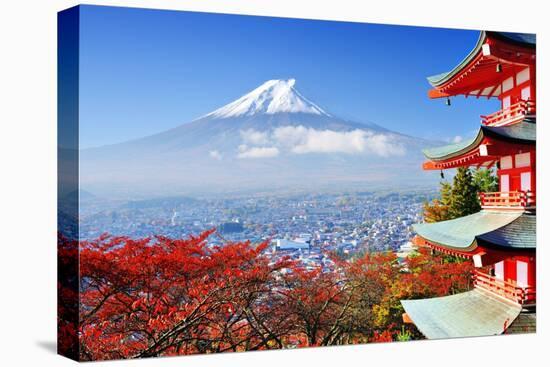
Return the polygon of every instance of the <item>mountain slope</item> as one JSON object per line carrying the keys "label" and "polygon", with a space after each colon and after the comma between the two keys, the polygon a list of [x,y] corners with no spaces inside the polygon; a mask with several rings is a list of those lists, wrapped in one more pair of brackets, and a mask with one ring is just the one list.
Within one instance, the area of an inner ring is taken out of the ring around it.
{"label": "mountain slope", "polygon": [[400,180],[394,173],[414,170],[416,179],[421,158],[420,149],[429,146],[430,142],[394,132],[372,123],[367,124],[343,120],[332,115],[304,97],[295,88],[295,80],[270,80],[238,99],[198,119],[161,133],[124,143],[81,151],[81,184],[93,192],[137,194],[161,194],[215,193],[243,190],[251,191],[305,187],[319,188],[328,186],[359,185],[375,182],[381,183]]}
{"label": "mountain slope", "polygon": [[295,83],[295,79],[287,80],[269,80],[257,88],[233,102],[210,113],[204,116],[211,118],[227,118],[260,114],[295,113],[305,113],[319,115],[330,116],[318,106],[301,95],[294,87]]}

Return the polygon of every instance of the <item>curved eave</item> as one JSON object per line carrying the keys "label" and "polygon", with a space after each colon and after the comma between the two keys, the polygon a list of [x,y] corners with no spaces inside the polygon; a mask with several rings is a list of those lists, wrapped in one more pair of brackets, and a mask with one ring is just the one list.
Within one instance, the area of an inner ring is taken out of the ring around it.
{"label": "curved eave", "polygon": [[487,32],[481,31],[477,42],[475,46],[465,58],[456,66],[450,71],[427,77],[428,82],[434,87],[440,86],[444,84],[457,74],[468,65],[479,55],[483,45],[487,37]]}
{"label": "curved eave", "polygon": [[[429,247],[437,251],[451,254],[457,256],[466,258],[471,257],[477,253],[479,248],[478,243],[474,240],[468,245],[463,247],[453,246],[449,244],[441,242],[437,242],[436,240],[430,240],[423,236],[419,234],[416,235],[421,238],[420,242],[424,241],[424,247]],[[418,244],[419,240],[416,240],[417,245]]]}
{"label": "curved eave", "polygon": [[[482,211],[463,217],[445,221],[433,223],[422,223],[413,225],[413,228],[418,235],[426,241],[440,246],[449,249],[461,252],[470,252],[476,249],[478,245],[477,242],[478,238],[482,237],[484,241],[488,242],[493,245],[504,247],[512,247],[517,241],[511,243],[505,242],[508,238],[512,238],[511,233],[514,232],[521,233],[516,238],[521,239],[521,234],[529,231],[529,229],[524,230],[519,223],[507,230],[503,228],[512,223],[522,216],[522,213],[512,212],[498,212],[483,210]],[[504,233],[509,233],[508,237]]]}
{"label": "curved eave", "polygon": [[473,139],[466,140],[462,142],[457,143],[433,148],[424,149],[423,152],[426,157],[430,160],[435,161],[441,161],[451,159],[465,154],[475,149],[477,149],[483,140],[484,136],[483,130],[481,128]]}
{"label": "curved eave", "polygon": [[431,161],[440,162],[450,160],[471,153],[479,149],[479,146],[484,142],[485,138],[488,138],[508,143],[526,145],[536,145],[536,122],[535,118],[526,118],[515,125],[494,127],[488,126],[481,126],[477,134],[474,138],[458,143],[434,148],[424,149],[423,152],[426,158]]}
{"label": "curved eave", "polygon": [[[481,31],[475,46],[461,62],[450,71],[427,77],[428,81],[434,88],[428,92],[430,98],[441,98],[459,94],[481,96],[489,98],[498,96],[501,92],[498,81],[516,73],[514,65],[520,65],[529,66],[534,64],[535,35],[529,34],[493,32]],[[494,70],[496,64],[501,64],[503,70],[500,74],[488,73],[488,70]]]}

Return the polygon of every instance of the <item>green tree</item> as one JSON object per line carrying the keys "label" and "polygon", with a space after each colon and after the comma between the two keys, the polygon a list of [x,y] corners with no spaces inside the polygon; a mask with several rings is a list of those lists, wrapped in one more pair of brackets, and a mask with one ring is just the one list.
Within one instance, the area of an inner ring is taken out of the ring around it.
{"label": "green tree", "polygon": [[479,199],[479,192],[492,192],[497,190],[498,186],[497,179],[490,170],[482,169],[473,171],[468,168],[459,167],[454,177],[452,184],[448,182],[441,182],[440,193],[440,197],[428,202],[424,203],[423,210],[425,222],[430,223],[443,221],[457,218],[477,212],[481,209]]}
{"label": "green tree", "polygon": [[478,169],[473,172],[473,181],[477,188],[478,192],[494,192],[498,190],[498,180],[497,176],[493,174],[492,170],[488,169]]}
{"label": "green tree", "polygon": [[440,182],[440,198],[433,199],[431,202],[425,202],[423,207],[424,215],[424,220],[429,223],[437,222],[446,220],[451,219],[450,216],[449,210],[451,199],[451,195],[452,187],[450,183],[446,182]]}
{"label": "green tree", "polygon": [[466,167],[459,167],[453,179],[453,185],[450,193],[449,214],[450,218],[459,218],[477,212],[481,209],[478,194],[478,187],[474,181],[472,173],[470,169]]}

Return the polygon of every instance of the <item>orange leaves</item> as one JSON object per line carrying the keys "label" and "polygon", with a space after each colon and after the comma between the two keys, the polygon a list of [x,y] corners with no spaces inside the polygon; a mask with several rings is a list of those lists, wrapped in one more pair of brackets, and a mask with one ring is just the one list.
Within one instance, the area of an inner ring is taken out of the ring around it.
{"label": "orange leaves", "polygon": [[[402,267],[393,253],[368,254],[352,261],[335,260],[336,267],[330,271],[320,267],[305,268],[298,262],[285,258],[274,261],[266,252],[267,243],[256,245],[246,242],[227,243],[222,246],[208,246],[208,237],[214,232],[208,231],[197,236],[179,240],[162,237],[138,239],[104,236],[94,241],[61,245],[61,262],[80,267],[80,298],[75,287],[60,283],[60,297],[75,301],[80,300],[79,312],[80,327],[75,329],[70,323],[60,323],[60,334],[74,337],[79,329],[81,359],[105,359],[265,349],[297,346],[328,345],[365,341],[391,341],[401,325],[400,299],[447,294],[465,289],[468,285],[469,263],[455,262],[423,252],[408,259]],[[65,312],[71,311],[70,301]]]}
{"label": "orange leaves", "polygon": [[469,289],[470,275],[473,270],[473,265],[470,261],[466,261],[445,255],[439,254],[432,255],[425,249],[421,249],[416,256],[407,258],[407,266],[411,273],[408,279],[412,283],[410,298],[442,296],[459,292]]}

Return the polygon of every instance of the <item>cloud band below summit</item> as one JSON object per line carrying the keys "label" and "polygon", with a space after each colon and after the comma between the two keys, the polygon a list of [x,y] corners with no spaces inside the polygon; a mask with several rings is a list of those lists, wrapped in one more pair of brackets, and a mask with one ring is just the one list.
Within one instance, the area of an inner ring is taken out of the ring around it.
{"label": "cloud band below summit", "polygon": [[319,130],[300,125],[298,126],[285,126],[279,127],[269,132],[265,132],[249,129],[241,131],[241,137],[244,143],[239,148],[238,158],[269,158],[278,156],[280,152],[285,152],[295,154],[320,153],[336,153],[354,155],[364,154],[384,157],[405,155],[405,147],[390,135],[357,129],[349,131]]}

